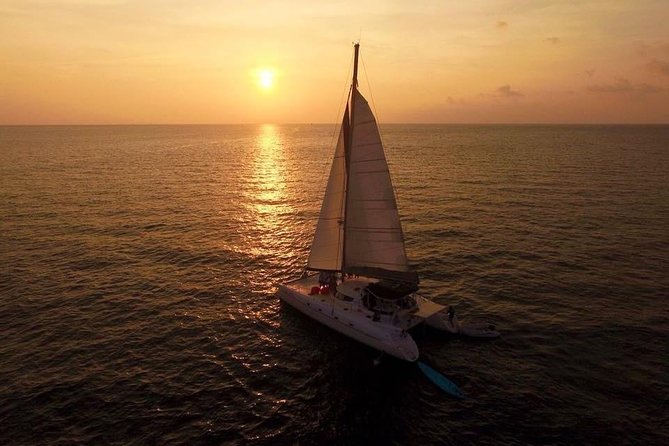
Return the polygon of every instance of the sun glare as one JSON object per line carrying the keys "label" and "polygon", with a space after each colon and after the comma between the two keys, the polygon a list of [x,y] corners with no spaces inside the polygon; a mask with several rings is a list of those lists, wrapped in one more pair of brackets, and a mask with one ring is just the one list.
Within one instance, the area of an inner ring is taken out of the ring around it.
{"label": "sun glare", "polygon": [[275,74],[273,70],[267,69],[263,69],[258,71],[258,83],[260,87],[264,90],[268,90],[273,87]]}

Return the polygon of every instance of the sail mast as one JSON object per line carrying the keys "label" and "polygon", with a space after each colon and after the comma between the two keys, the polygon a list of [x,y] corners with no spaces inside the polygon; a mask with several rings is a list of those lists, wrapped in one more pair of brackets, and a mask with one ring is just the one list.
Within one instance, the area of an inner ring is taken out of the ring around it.
{"label": "sail mast", "polygon": [[[358,42],[354,44],[354,66],[352,82],[353,89],[357,89],[357,78],[358,64],[359,46],[359,42]],[[352,114],[353,110],[351,110]]]}
{"label": "sail mast", "polygon": [[354,43],[354,44],[354,64],[350,100],[350,113],[348,138],[345,144],[345,155],[346,177],[343,212],[343,230],[342,253],[342,272],[343,272],[346,255],[347,214],[347,207],[349,191],[349,181],[348,181],[350,169],[351,149],[353,141],[354,127],[355,99],[357,88],[357,74],[358,68],[359,42]]}

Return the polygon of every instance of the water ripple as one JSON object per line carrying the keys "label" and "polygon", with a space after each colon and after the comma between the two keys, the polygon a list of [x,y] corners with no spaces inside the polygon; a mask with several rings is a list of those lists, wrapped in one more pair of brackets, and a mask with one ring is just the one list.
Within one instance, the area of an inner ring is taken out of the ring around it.
{"label": "water ripple", "polygon": [[275,296],[276,284],[299,275],[306,259],[331,158],[331,126],[265,126],[50,127],[0,128],[0,335],[0,440],[4,444],[406,444],[660,444],[668,435],[663,405],[669,390],[664,340],[669,334],[667,263],[669,215],[669,133],[664,126],[388,126],[383,129],[410,255],[422,278],[422,292],[440,303],[456,305],[463,319],[495,323],[504,335],[495,342],[478,342],[429,332],[416,334],[423,356],[439,366],[473,398],[460,403],[443,396],[411,365],[389,360],[374,368],[375,353],[282,305]]}

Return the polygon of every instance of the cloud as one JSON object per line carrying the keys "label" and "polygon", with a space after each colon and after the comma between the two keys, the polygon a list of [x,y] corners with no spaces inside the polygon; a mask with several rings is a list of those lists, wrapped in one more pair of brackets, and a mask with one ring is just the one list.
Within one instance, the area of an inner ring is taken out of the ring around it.
{"label": "cloud", "polygon": [[496,27],[500,29],[504,29],[504,30],[508,28],[508,22],[504,21],[497,21],[496,23]]}
{"label": "cloud", "polygon": [[560,43],[560,39],[557,37],[550,37],[543,40],[549,42],[554,45]]}
{"label": "cloud", "polygon": [[507,98],[516,97],[520,97],[524,96],[523,94],[518,91],[512,90],[510,86],[511,85],[503,85],[505,86],[501,86],[496,89],[497,95],[503,97]]}
{"label": "cloud", "polygon": [[610,84],[598,84],[588,85],[587,89],[592,92],[601,93],[611,93],[630,92],[634,90],[633,86],[629,80],[621,78],[617,78],[614,83]]}
{"label": "cloud", "polygon": [[465,105],[466,103],[464,99],[460,98],[455,98],[451,96],[448,96],[446,100],[447,104],[452,105]]}
{"label": "cloud", "polygon": [[669,42],[663,41],[656,41],[651,43],[643,42],[637,42],[636,45],[637,53],[642,56],[669,56]]}
{"label": "cloud", "polygon": [[627,79],[623,78],[616,78],[614,83],[610,84],[598,84],[590,85],[586,88],[591,92],[598,93],[643,93],[648,94],[662,92],[667,89],[646,83],[634,84]]}
{"label": "cloud", "polygon": [[669,61],[661,60],[657,59],[653,59],[647,64],[647,68],[652,72],[659,74],[666,75],[664,76],[669,76]]}

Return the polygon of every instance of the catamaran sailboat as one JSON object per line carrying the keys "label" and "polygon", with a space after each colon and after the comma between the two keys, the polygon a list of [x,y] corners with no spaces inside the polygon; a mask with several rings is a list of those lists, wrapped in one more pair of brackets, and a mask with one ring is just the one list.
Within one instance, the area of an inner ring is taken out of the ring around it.
{"label": "catamaran sailboat", "polygon": [[305,273],[301,278],[278,286],[278,295],[282,300],[309,316],[337,331],[373,348],[407,361],[416,361],[419,356],[418,348],[408,329],[425,322],[437,328],[453,331],[453,322],[444,306],[433,302],[417,294],[419,283],[418,274],[410,267],[406,254],[403,234],[390,174],[376,120],[367,102],[358,90],[357,80],[359,43],[354,44],[354,61],[353,76],[348,100]]}

